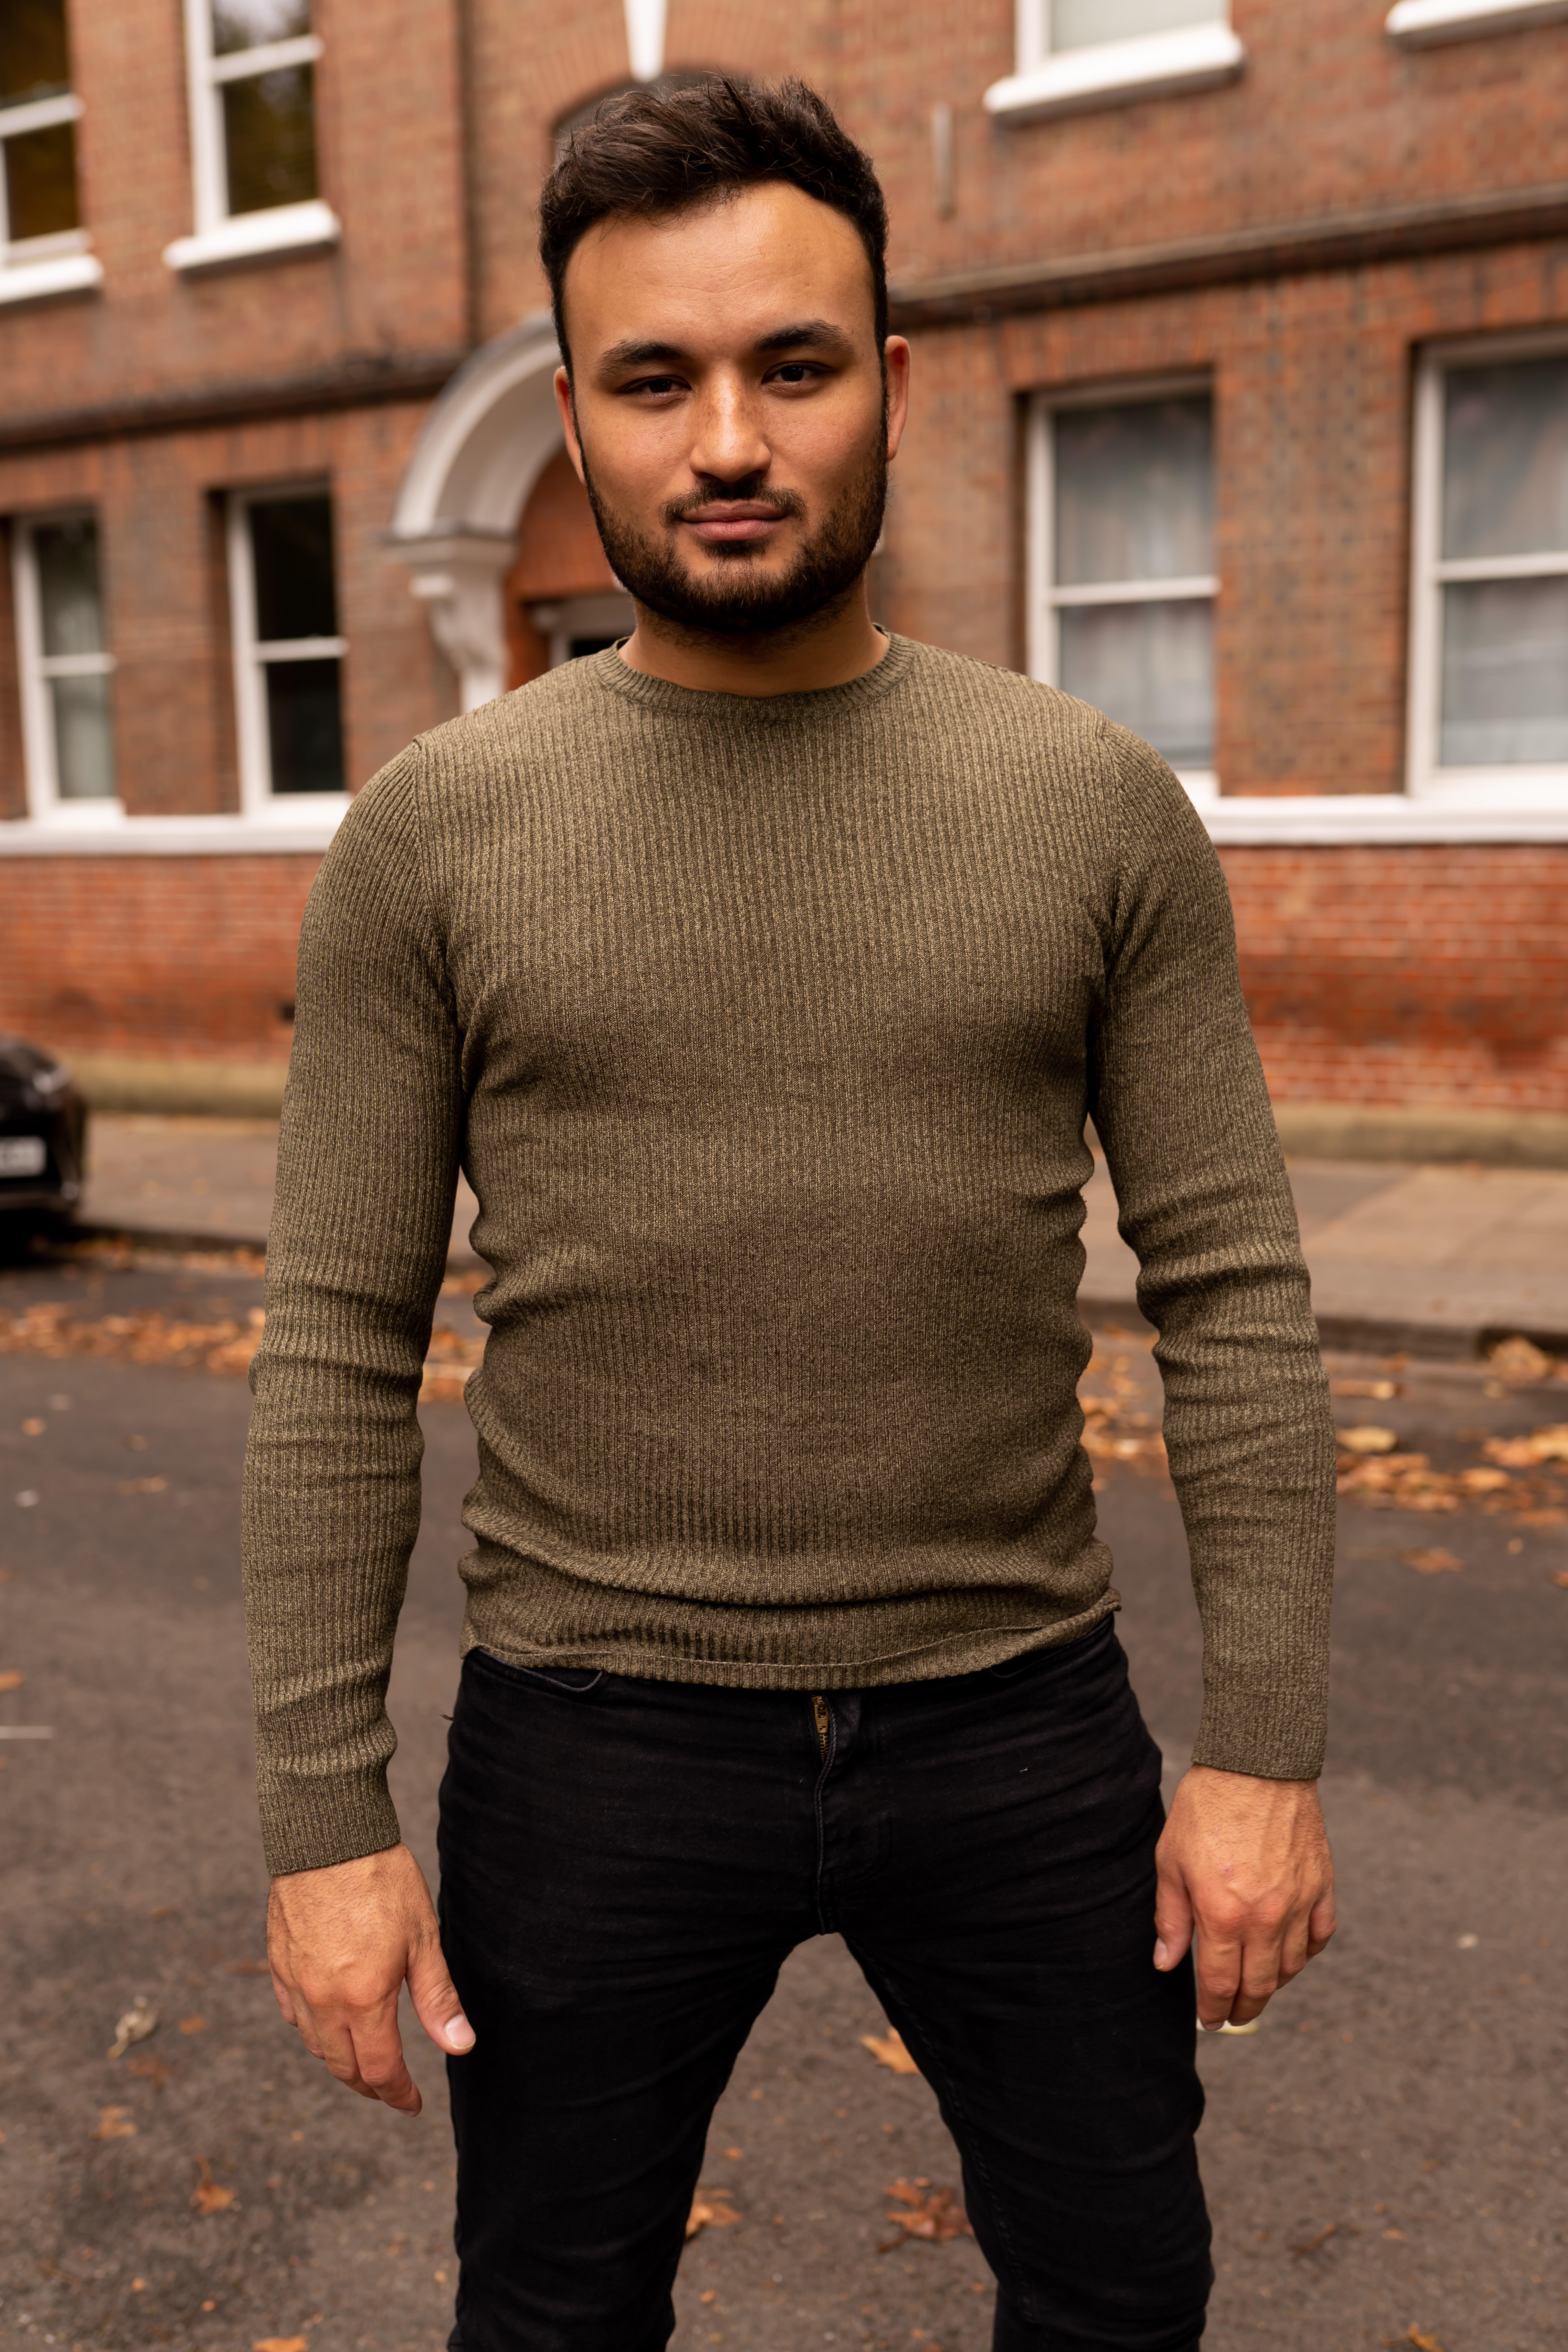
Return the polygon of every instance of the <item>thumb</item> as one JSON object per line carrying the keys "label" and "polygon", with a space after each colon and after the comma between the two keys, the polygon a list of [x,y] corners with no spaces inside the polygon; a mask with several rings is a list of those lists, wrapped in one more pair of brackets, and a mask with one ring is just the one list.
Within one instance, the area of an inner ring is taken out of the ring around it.
{"label": "thumb", "polygon": [[1194,1907],[1183,1876],[1162,1866],[1159,1871],[1155,1913],[1156,1940],[1153,1958],[1155,1969],[1167,1972],[1178,1966],[1186,1954],[1192,1940],[1194,1927]]}
{"label": "thumb", "polygon": [[406,1979],[415,2011],[426,2033],[439,2049],[453,2054],[464,2054],[474,2047],[477,2038],[463,2011],[459,1998],[448,1974],[438,1941],[422,1942],[410,1956]]}

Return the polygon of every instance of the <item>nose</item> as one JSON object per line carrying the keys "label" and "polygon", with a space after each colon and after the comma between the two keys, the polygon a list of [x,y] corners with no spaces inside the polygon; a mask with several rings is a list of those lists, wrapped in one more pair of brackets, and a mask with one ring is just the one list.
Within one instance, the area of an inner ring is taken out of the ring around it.
{"label": "nose", "polygon": [[764,477],[771,462],[771,448],[763,430],[757,403],[739,375],[725,373],[710,381],[695,410],[695,435],[688,456],[691,470],[698,478],[728,485]]}

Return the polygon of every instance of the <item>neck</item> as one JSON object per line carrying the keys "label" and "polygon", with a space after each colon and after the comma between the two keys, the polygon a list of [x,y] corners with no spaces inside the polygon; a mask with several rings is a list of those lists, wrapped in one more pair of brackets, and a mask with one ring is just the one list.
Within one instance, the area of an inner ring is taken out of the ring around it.
{"label": "neck", "polygon": [[870,621],[864,572],[846,592],[815,614],[784,629],[738,634],[700,630],[670,620],[637,601],[635,632],[621,648],[621,658],[635,670],[693,690],[760,698],[821,689],[847,683],[873,668],[883,658],[889,640]]}

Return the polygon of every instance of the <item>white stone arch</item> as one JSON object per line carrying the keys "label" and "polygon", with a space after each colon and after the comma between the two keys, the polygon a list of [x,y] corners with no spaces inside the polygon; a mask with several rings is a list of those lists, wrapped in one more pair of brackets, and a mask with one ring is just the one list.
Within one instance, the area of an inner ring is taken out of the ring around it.
{"label": "white stone arch", "polygon": [[479,349],[445,387],[426,417],[400,487],[388,541],[392,553],[411,566],[411,591],[425,605],[434,635],[458,676],[463,710],[471,710],[504,691],[506,647],[500,586],[515,552],[517,529],[524,506],[541,473],[563,444],[552,382],[560,355],[549,313],[540,313]]}

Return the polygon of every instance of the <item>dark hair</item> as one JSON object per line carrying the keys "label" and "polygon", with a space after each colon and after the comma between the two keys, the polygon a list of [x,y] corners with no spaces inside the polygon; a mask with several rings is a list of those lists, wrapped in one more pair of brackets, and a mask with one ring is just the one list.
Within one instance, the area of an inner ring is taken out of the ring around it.
{"label": "dark hair", "polygon": [[822,97],[795,78],[769,88],[724,75],[686,88],[629,89],[604,100],[586,124],[573,131],[542,194],[540,252],[549,284],[557,336],[570,367],[563,317],[563,282],[570,257],[584,236],[599,221],[615,215],[668,215],[703,204],[735,189],[773,182],[790,184],[840,213],[856,226],[871,268],[878,355],[888,333],[886,257],[888,219],[885,199],[869,157],[847,136]]}

